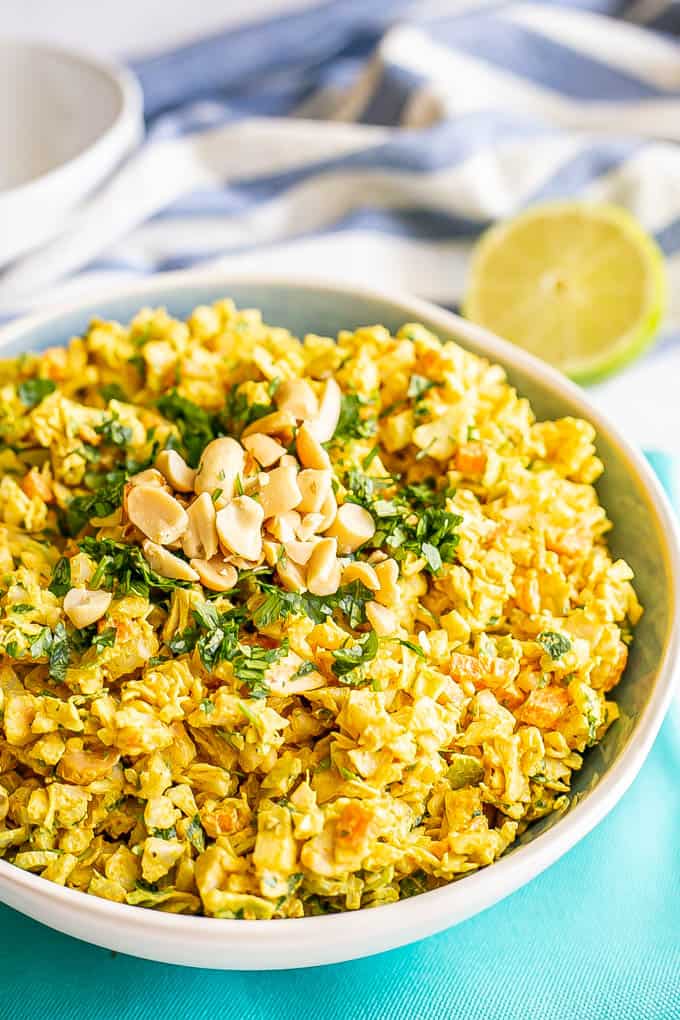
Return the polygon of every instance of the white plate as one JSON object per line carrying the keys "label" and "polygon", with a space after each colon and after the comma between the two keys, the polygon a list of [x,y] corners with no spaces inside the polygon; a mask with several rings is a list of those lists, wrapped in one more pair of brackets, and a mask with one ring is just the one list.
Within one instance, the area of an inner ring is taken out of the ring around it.
{"label": "white plate", "polygon": [[109,175],[142,136],[142,104],[140,88],[131,73],[99,59],[43,44],[0,38],[0,266],[55,235],[67,225],[69,213]]}

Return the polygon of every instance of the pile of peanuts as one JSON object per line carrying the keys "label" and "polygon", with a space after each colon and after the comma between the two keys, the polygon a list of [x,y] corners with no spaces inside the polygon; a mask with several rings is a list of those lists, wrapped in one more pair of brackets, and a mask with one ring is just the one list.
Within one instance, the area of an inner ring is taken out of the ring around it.
{"label": "pile of peanuts", "polygon": [[[167,449],[158,454],[156,465],[129,478],[123,500],[123,539],[139,543],[150,568],[165,578],[200,583],[211,592],[227,592],[237,584],[238,572],[268,563],[286,590],[324,596],[334,594],[341,585],[358,579],[377,595],[367,606],[367,615],[378,635],[390,635],[399,629],[396,617],[388,605],[395,599],[398,564],[379,552],[372,553],[371,562],[346,559],[375,535],[375,523],[369,511],[350,501],[339,506],[334,493],[332,464],[323,443],[333,438],[341,411],[341,390],[333,379],[326,380],[320,398],[306,379],[282,381],[275,396],[277,410],[249,424],[240,438],[220,437],[205,445],[197,470],[190,467],[176,450]],[[111,602],[110,593],[73,588],[64,598],[64,610],[76,627],[89,626],[105,614]],[[296,456],[290,455],[281,440],[290,442],[294,434]],[[181,549],[186,559],[175,554]]]}

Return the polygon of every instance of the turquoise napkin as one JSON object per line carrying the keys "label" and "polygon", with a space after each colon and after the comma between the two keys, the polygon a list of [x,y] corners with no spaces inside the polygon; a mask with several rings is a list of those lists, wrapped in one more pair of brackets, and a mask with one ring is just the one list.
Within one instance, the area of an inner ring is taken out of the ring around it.
{"label": "turquoise napkin", "polygon": [[[635,783],[612,813],[582,842],[544,874],[495,907],[445,933],[415,945],[366,960],[311,970],[259,973],[201,971],[146,962],[92,947],[42,927],[7,908],[0,908],[0,1020],[158,1020],[220,1020],[487,1020],[672,1020],[680,1017],[680,799],[677,776],[680,770],[680,716],[675,705]],[[671,495],[675,477],[671,459],[661,454],[648,455]],[[673,493],[680,509],[680,491]]]}

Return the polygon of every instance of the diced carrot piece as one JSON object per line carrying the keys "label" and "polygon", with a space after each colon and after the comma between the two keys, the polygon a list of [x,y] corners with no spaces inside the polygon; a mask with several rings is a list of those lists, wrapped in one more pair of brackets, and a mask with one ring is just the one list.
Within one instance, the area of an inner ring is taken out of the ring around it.
{"label": "diced carrot piece", "polygon": [[566,689],[553,685],[534,689],[516,714],[519,720],[530,725],[534,725],[540,728],[550,728],[563,715],[570,703],[570,698]]}
{"label": "diced carrot piece", "polygon": [[39,472],[36,468],[32,468],[24,477],[21,483],[21,487],[25,493],[30,498],[38,497],[46,503],[53,501],[53,495],[51,487],[47,478]]}
{"label": "diced carrot piece", "polygon": [[479,660],[470,655],[466,655],[454,652],[451,656],[449,670],[453,679],[458,682],[471,681],[477,686],[483,682],[485,673]]}
{"label": "diced carrot piece", "polygon": [[370,822],[373,816],[371,812],[357,802],[351,802],[345,806],[338,819],[335,832],[336,843],[344,849],[353,849],[364,839]]}
{"label": "diced carrot piece", "polygon": [[481,475],[484,471],[486,464],[486,453],[483,446],[480,442],[470,442],[460,446],[456,452],[455,463],[456,469],[465,475],[474,476]]}
{"label": "diced carrot piece", "polygon": [[477,687],[483,686],[496,687],[508,683],[512,678],[515,671],[515,666],[512,660],[499,657],[494,658],[486,666],[473,656],[459,653],[452,653],[449,668],[452,678],[459,683],[470,681]]}

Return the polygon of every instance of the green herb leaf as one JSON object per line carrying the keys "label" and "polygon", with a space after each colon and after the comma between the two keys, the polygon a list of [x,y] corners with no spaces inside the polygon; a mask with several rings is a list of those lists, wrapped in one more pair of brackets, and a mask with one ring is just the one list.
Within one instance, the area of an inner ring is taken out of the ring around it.
{"label": "green herb leaf", "polygon": [[345,683],[355,683],[359,679],[364,679],[356,676],[355,671],[361,669],[374,659],[377,653],[379,644],[378,637],[374,630],[366,634],[336,650],[332,653],[334,661],[332,669],[334,674]]}
{"label": "green herb leaf", "polygon": [[63,622],[58,622],[52,635],[49,653],[49,660],[48,675],[59,684],[65,682],[67,669],[70,659],[70,652],[69,643],[66,630]]}
{"label": "green herb leaf", "polygon": [[[240,435],[244,429],[253,422],[272,412],[272,403],[249,402],[247,395],[240,388],[241,384],[234,384],[227,394],[224,407],[218,418],[221,429],[228,434]],[[268,396],[272,398],[280,382],[276,377],[268,385]]]}
{"label": "green herb leaf", "polygon": [[371,403],[368,399],[356,393],[347,393],[342,395],[340,415],[333,439],[338,440],[345,440],[365,438],[369,438],[375,435],[377,430],[377,421],[375,415],[362,415],[362,409]]}
{"label": "green herb leaf", "polygon": [[206,843],[204,830],[201,824],[199,815],[197,813],[192,819],[186,830],[186,838],[196,850],[199,854],[205,850]]}
{"label": "green herb leaf", "polygon": [[553,660],[559,660],[572,648],[571,640],[564,635],[553,631],[543,631],[538,635],[536,640]]}
{"label": "green herb leaf", "polygon": [[72,588],[71,577],[71,569],[70,560],[65,557],[61,557],[57,562],[54,569],[49,587],[49,591],[58,597],[62,597]]}
{"label": "green herb leaf", "polygon": [[419,400],[433,387],[440,384],[426,377],[417,374],[413,374],[410,379],[407,392],[407,396],[412,399]]}
{"label": "green herb leaf", "polygon": [[18,397],[27,408],[32,408],[38,404],[56,389],[56,383],[49,379],[37,378],[22,381],[17,388]]}
{"label": "green herb leaf", "polygon": [[400,645],[407,648],[421,658],[425,658],[425,652],[421,646],[413,642],[403,639],[398,639]]}
{"label": "green herb leaf", "polygon": [[128,397],[119,384],[114,382],[112,383],[104,384],[100,389],[100,393],[103,399],[107,402],[111,400],[116,400],[120,402],[127,402],[129,398]]}
{"label": "green herb leaf", "polygon": [[206,445],[216,437],[216,433],[213,421],[206,411],[193,402],[182,396],[176,390],[161,397],[157,403],[158,410],[167,419],[175,423],[179,429],[187,461],[190,466],[196,468],[199,463],[202,452]]}
{"label": "green herb leaf", "polygon": [[114,415],[113,417],[104,421],[95,428],[95,432],[103,437],[104,442],[120,447],[126,447],[131,443],[133,435],[132,429],[128,426],[123,425]]}
{"label": "green herb leaf", "polygon": [[154,837],[166,840],[175,839],[177,835],[175,825],[167,828],[151,828],[151,835]]}
{"label": "green herb leaf", "polygon": [[92,643],[92,646],[96,651],[99,656],[105,648],[112,647],[115,645],[116,637],[116,630],[112,626],[111,628],[107,628],[96,634]]}
{"label": "green herb leaf", "polygon": [[72,499],[65,510],[61,511],[58,516],[60,527],[63,533],[70,537],[74,537],[82,531],[92,518],[107,517],[120,507],[122,502],[125,479],[125,472],[121,471],[108,472],[107,480],[92,493]]}
{"label": "green herb leaf", "polygon": [[80,540],[79,547],[99,565],[90,583],[93,587],[100,584],[112,591],[125,595],[132,593],[147,599],[152,590],[168,591],[178,587],[186,587],[189,583],[164,577],[153,571],[144,557],[139,547],[118,542],[111,539],[96,539],[90,536]]}

